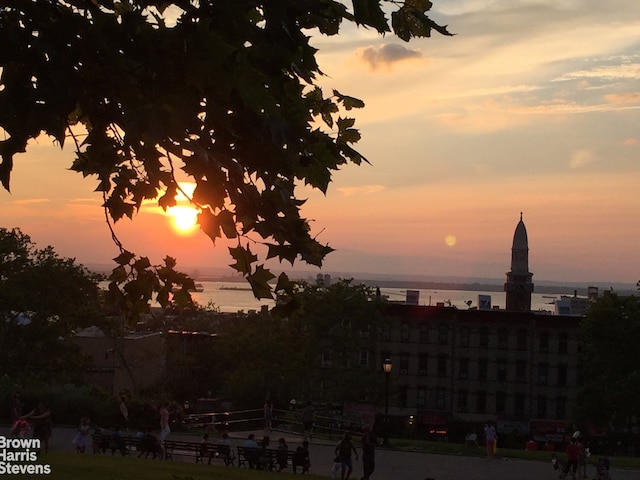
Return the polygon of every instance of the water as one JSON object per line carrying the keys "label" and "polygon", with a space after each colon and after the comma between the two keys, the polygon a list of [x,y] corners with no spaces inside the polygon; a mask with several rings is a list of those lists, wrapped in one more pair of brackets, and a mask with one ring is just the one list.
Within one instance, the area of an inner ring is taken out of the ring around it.
{"label": "water", "polygon": [[[206,306],[211,303],[222,312],[258,311],[264,306],[273,308],[275,301],[267,299],[256,300],[247,282],[198,281],[197,283],[202,285],[204,291],[191,293],[193,300],[202,306]],[[495,291],[435,290],[424,289],[408,289],[419,291],[419,297],[418,304],[435,306],[439,303],[454,306],[460,309],[469,309],[468,301],[471,307],[478,307],[478,295],[486,295],[491,297],[491,306],[505,309],[506,297],[505,292]],[[553,302],[555,298],[559,299],[562,294],[540,294],[532,293],[532,311],[544,310],[554,312]],[[407,288],[389,288],[381,287],[381,294],[391,301],[405,301],[407,294]],[[106,283],[102,286],[106,288]]]}
{"label": "water", "polygon": [[[258,310],[264,305],[270,308],[274,306],[274,301],[266,299],[258,300],[254,298],[248,284],[211,281],[200,281],[203,287],[203,292],[192,292],[192,298],[201,305],[205,305],[211,302],[223,312]],[[417,289],[419,293],[419,304],[435,306],[439,303],[454,306],[460,309],[466,309],[470,307],[466,302],[471,301],[471,307],[478,307],[478,295],[486,295],[491,297],[491,305],[505,309],[506,297],[504,292],[467,291],[459,290],[439,290]],[[540,294],[533,293],[531,306],[534,311],[543,310],[554,311],[553,303],[554,297],[559,299],[562,294]],[[381,288],[381,294],[392,301],[405,301],[407,289],[399,288]]]}

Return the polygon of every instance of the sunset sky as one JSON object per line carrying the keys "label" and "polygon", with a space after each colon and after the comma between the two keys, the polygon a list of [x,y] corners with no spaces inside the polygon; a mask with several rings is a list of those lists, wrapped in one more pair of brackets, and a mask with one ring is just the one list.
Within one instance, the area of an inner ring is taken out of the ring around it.
{"label": "sunset sky", "polygon": [[[357,147],[373,165],[350,166],[336,173],[326,197],[307,190],[299,194],[310,199],[303,209],[320,241],[338,250],[327,257],[323,272],[503,278],[510,265],[510,247],[521,211],[528,231],[530,253],[529,262],[534,281],[635,282],[640,278],[640,2],[636,0],[535,0],[434,0],[433,20],[448,26],[454,37],[438,36],[404,43],[392,35],[380,37],[371,31],[348,27],[338,39],[313,35],[321,70],[327,74],[321,85],[364,100],[367,108],[354,113],[363,138]],[[44,136],[17,159],[12,176],[12,193],[0,191],[0,227],[18,227],[40,246],[52,245],[58,253],[85,263],[108,263],[118,252],[105,225],[100,196],[93,192],[97,181],[66,170],[74,157],[71,150],[61,152]],[[133,222],[124,219],[115,228],[127,248],[156,262],[168,254],[178,259],[178,268],[221,267],[232,263],[224,244],[215,246],[202,232],[179,236],[159,207],[148,204]]]}

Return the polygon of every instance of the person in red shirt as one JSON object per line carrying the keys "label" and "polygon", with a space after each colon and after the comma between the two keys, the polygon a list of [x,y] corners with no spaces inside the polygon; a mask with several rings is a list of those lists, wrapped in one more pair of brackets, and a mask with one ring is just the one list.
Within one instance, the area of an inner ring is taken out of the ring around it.
{"label": "person in red shirt", "polygon": [[566,448],[567,458],[567,471],[571,473],[572,479],[575,480],[578,464],[578,459],[580,452],[580,447],[577,442],[577,438],[572,438]]}

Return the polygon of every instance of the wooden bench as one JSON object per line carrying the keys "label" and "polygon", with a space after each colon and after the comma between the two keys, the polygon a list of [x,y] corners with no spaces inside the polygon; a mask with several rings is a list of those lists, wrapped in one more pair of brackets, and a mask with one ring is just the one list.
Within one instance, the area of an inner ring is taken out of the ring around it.
{"label": "wooden bench", "polygon": [[130,455],[132,450],[138,450],[140,447],[140,439],[136,437],[132,437],[128,435],[116,435],[112,432],[106,431],[96,431],[91,435],[93,453],[105,453],[110,450],[113,456],[116,452],[120,452],[123,456]]}
{"label": "wooden bench", "polygon": [[233,465],[235,460],[230,446],[209,443],[169,440],[165,440],[164,445],[165,459],[172,460],[177,456],[193,457],[196,463],[204,463],[205,459],[209,464],[213,460],[220,460],[224,462],[226,466]]}
{"label": "wooden bench", "polygon": [[[238,467],[247,467],[265,470],[278,471],[282,468],[279,463],[279,458],[278,451],[273,449],[261,449],[239,446],[237,447],[238,457]],[[307,462],[305,466],[304,462],[297,464],[298,459],[295,450],[291,450],[287,452],[286,464],[285,469],[289,466],[293,467],[294,474],[299,466],[302,468],[302,473],[309,473],[310,464]]]}
{"label": "wooden bench", "polygon": [[[206,460],[210,464],[212,460],[219,460],[224,462],[225,466],[234,466],[235,462],[235,455],[234,451],[230,445],[207,443],[201,444],[200,457],[200,461],[202,464]],[[197,458],[195,462],[199,462]]]}

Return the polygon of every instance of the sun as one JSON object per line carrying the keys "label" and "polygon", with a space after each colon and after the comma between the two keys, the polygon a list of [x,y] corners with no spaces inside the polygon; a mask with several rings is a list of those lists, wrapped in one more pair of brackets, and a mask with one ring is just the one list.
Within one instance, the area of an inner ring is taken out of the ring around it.
{"label": "sun", "polygon": [[457,241],[457,239],[455,235],[447,235],[445,238],[445,243],[448,247],[452,247],[456,245]]}
{"label": "sun", "polygon": [[176,206],[167,208],[167,213],[171,218],[173,227],[175,228],[178,233],[184,234],[188,234],[194,231],[197,226],[197,219],[198,211],[194,208],[187,206]]}

